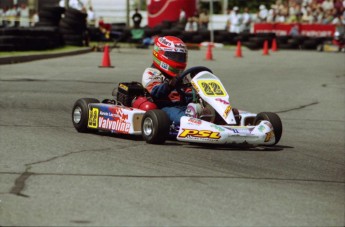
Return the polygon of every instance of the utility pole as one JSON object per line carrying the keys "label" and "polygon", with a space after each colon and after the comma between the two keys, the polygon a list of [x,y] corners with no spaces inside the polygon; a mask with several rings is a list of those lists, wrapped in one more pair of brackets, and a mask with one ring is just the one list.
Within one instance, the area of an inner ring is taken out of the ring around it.
{"label": "utility pole", "polygon": [[130,26],[130,2],[129,1],[131,0],[127,0],[127,2],[125,3],[127,3],[126,7],[127,11],[126,16],[126,20],[127,28],[131,27]]}
{"label": "utility pole", "polygon": [[213,0],[211,0],[209,1],[210,7],[210,14],[209,18],[210,32],[210,40],[211,38],[210,42],[213,43],[214,41],[214,36],[213,23],[213,19],[212,19],[214,11],[213,13]]}

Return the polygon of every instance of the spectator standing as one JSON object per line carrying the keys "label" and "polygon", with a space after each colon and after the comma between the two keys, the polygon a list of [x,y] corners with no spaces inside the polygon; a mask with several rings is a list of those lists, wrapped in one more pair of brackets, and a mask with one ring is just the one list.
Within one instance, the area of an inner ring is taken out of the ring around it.
{"label": "spectator standing", "polygon": [[189,32],[197,31],[198,29],[198,24],[196,20],[197,19],[193,17],[189,17],[187,22],[185,26],[185,31],[191,31]]}
{"label": "spectator standing", "polygon": [[15,4],[13,7],[7,10],[5,14],[6,19],[7,23],[6,21],[8,27],[15,26],[16,26],[15,22],[17,15],[17,8]]}
{"label": "spectator standing", "polygon": [[21,26],[25,27],[29,27],[29,10],[27,6],[25,5],[27,4],[22,3],[20,9],[19,8],[20,12],[20,20]]}
{"label": "spectator standing", "polygon": [[[333,10],[327,10],[325,14],[325,17],[323,19],[322,24],[331,24],[331,23],[334,19],[335,12],[334,14]],[[336,11],[335,8],[334,11]]]}
{"label": "spectator standing", "polygon": [[289,35],[290,35],[294,37],[299,36],[300,35],[300,31],[299,26],[298,24],[295,24],[291,29],[289,33]]}
{"label": "spectator standing", "polygon": [[88,10],[87,11],[87,20],[89,25],[95,26],[96,22],[96,15],[94,11],[92,6],[89,6]]}
{"label": "spectator standing", "polygon": [[321,5],[324,11],[332,10],[334,7],[333,1],[331,0],[324,0]]}
{"label": "spectator standing", "polygon": [[305,23],[309,24],[313,23],[313,18],[311,12],[311,11],[309,8],[304,14],[303,12],[303,16],[301,18],[301,23]]}
{"label": "spectator standing", "polygon": [[286,17],[283,10],[279,10],[275,18],[275,21],[273,22],[282,23],[286,22]]}
{"label": "spectator standing", "polygon": [[187,22],[186,13],[184,9],[182,8],[180,11],[179,18],[179,22],[183,24],[185,24]]}
{"label": "spectator standing", "polygon": [[139,12],[137,7],[135,10],[135,12],[132,16],[132,20],[134,25],[134,28],[140,28],[140,25],[142,20],[142,16]]}
{"label": "spectator standing", "polygon": [[204,10],[200,13],[199,18],[199,30],[207,30],[208,28],[209,18],[207,10]]}
{"label": "spectator standing", "polygon": [[79,10],[82,10],[84,6],[83,7],[83,3],[79,0],[69,0],[69,7]]}
{"label": "spectator standing", "polygon": [[104,35],[100,38],[103,40],[107,40],[110,39],[111,25],[107,23],[105,23],[103,17],[100,17],[98,21],[98,27],[101,32]]}
{"label": "spectator standing", "polygon": [[34,27],[36,23],[40,22],[39,21],[39,17],[38,13],[34,10],[30,20],[30,27]]}
{"label": "spectator standing", "polygon": [[18,4],[16,4],[13,6],[14,20],[14,27],[20,27],[20,14],[21,12],[18,6]]}
{"label": "spectator standing", "polygon": [[318,6],[313,15],[314,19],[315,24],[316,23],[320,23],[319,24],[323,23],[324,17],[325,17],[325,13],[322,7],[320,6]]}
{"label": "spectator standing", "polygon": [[246,7],[245,6],[242,16],[242,32],[250,33],[251,25],[252,21],[252,17],[249,13],[249,9]]}
{"label": "spectator standing", "polygon": [[270,9],[268,10],[267,21],[268,22],[270,23],[275,22],[277,13],[277,6],[275,5],[271,5]]}
{"label": "spectator standing", "polygon": [[259,22],[265,22],[267,21],[268,11],[265,5],[260,5],[259,7],[258,18]]}
{"label": "spectator standing", "polygon": [[240,33],[242,28],[242,18],[240,14],[239,13],[239,8],[236,6],[234,6],[232,12],[230,13],[229,20],[230,28],[229,32],[236,33]]}

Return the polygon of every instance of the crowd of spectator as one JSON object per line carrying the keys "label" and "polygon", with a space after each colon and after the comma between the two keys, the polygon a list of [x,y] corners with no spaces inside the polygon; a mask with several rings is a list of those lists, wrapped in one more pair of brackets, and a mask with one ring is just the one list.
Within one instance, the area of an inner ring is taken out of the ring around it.
{"label": "crowd of spectator", "polygon": [[[241,8],[235,6],[228,10],[227,19],[225,26],[226,30],[237,33],[242,32],[249,32],[253,23],[297,23],[320,24],[335,24],[341,26],[345,26],[345,0],[276,0],[275,3],[268,7],[262,4],[257,10],[253,12],[253,9]],[[38,15],[36,14],[29,15],[28,7],[24,4],[19,5],[15,5],[11,8],[0,9],[0,26],[7,27],[29,26],[38,21]],[[191,17],[187,18],[185,13],[182,9],[180,15],[180,20],[185,26],[185,31],[199,31],[208,29],[209,19],[208,10],[204,9],[196,13]],[[76,0],[70,0],[70,7],[71,7],[83,10],[88,14],[88,23],[95,24],[96,18],[91,6],[87,10]],[[64,6],[64,1],[60,1],[61,6]]]}
{"label": "crowd of spectator", "polygon": [[17,4],[13,5],[13,7],[8,7],[0,8],[0,26],[5,27],[17,27],[21,26],[25,27],[29,26],[33,23],[35,18],[29,16],[29,10],[25,3],[23,3],[19,5]]}
{"label": "crowd of spectator", "polygon": [[241,10],[236,6],[229,10],[228,15],[228,19],[226,27],[230,32],[240,32],[247,31],[249,23],[294,23],[317,24],[334,24],[338,26],[345,26],[345,0],[292,0],[286,1],[278,0],[268,8],[264,5],[260,5],[258,11],[253,14],[248,14],[248,7]]}
{"label": "crowd of spectator", "polygon": [[258,21],[262,22],[303,23],[307,23],[311,24],[315,23],[320,24],[324,24],[339,23],[339,17],[344,21],[344,16],[345,0],[293,0],[285,1],[277,0],[275,4],[271,5],[268,9],[263,5],[260,6],[257,16]]}
{"label": "crowd of spectator", "polygon": [[[256,10],[251,10],[247,7],[240,9],[237,5],[228,10],[226,23],[224,28],[230,32],[238,33],[243,32],[249,32],[253,23],[296,23],[319,24],[335,24],[339,26],[345,26],[345,0],[278,0],[268,8],[263,4]],[[186,18],[186,22],[185,31],[195,31],[205,29],[205,27],[201,21],[205,16],[201,17],[197,13],[195,16]],[[208,24],[208,16],[206,10],[207,20]],[[185,15],[182,12],[181,15]]]}

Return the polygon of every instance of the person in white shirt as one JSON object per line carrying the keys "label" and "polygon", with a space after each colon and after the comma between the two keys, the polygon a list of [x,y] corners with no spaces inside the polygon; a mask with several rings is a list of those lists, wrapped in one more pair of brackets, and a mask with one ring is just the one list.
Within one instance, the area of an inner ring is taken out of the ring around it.
{"label": "person in white shirt", "polygon": [[265,5],[260,5],[259,7],[258,18],[260,22],[266,22],[268,14],[268,11]]}
{"label": "person in white shirt", "polygon": [[324,11],[331,10],[335,7],[334,6],[333,1],[329,0],[324,0],[321,5]]}
{"label": "person in white shirt", "polygon": [[24,27],[29,27],[29,10],[25,3],[21,4],[21,6],[19,10],[20,10],[20,25]]}
{"label": "person in white shirt", "polygon": [[239,13],[239,9],[236,5],[234,8],[233,6],[233,11],[231,13],[229,17],[230,28],[229,32],[236,33],[240,33],[242,30],[242,17]]}
{"label": "person in white shirt", "polygon": [[242,17],[242,32],[247,32],[249,33],[251,28],[252,18],[252,17],[249,13],[249,9],[246,7],[243,12]]}
{"label": "person in white shirt", "polygon": [[90,6],[87,11],[87,20],[90,25],[95,25],[96,21],[96,16],[92,6]]}
{"label": "person in white shirt", "polygon": [[197,19],[193,17],[189,17],[187,22],[185,26],[185,31],[198,31],[198,26]]}

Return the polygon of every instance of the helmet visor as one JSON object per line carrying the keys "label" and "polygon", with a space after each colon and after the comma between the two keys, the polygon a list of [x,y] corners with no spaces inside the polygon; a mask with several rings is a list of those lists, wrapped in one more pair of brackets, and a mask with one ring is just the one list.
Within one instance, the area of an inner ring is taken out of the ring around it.
{"label": "helmet visor", "polygon": [[187,54],[182,52],[175,52],[169,51],[165,51],[164,56],[168,57],[167,58],[176,62],[182,63],[186,63],[187,59]]}

